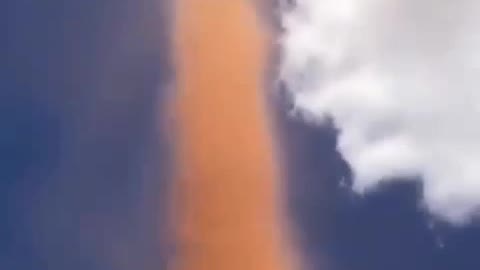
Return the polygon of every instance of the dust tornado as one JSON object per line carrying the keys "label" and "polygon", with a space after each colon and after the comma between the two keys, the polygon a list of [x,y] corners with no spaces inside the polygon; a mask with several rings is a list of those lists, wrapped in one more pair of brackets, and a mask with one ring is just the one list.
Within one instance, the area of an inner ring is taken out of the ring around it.
{"label": "dust tornado", "polygon": [[174,34],[177,89],[175,105],[177,136],[173,213],[176,249],[168,269],[175,270],[277,270],[290,269],[289,249],[286,244],[281,191],[269,116],[262,87],[264,81],[268,50],[268,31],[261,27],[253,4],[246,0],[177,0],[175,6]]}

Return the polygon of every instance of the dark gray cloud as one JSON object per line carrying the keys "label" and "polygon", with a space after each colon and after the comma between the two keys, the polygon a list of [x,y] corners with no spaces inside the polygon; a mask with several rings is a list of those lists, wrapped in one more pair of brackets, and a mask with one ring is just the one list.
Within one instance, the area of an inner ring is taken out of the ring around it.
{"label": "dark gray cloud", "polygon": [[0,181],[0,269],[161,269],[166,249],[162,242],[162,210],[165,205],[164,193],[168,171],[168,144],[162,130],[162,109],[167,87],[172,79],[168,56],[167,1],[140,0],[65,1],[49,0],[45,1],[7,1],[7,61],[1,84]]}

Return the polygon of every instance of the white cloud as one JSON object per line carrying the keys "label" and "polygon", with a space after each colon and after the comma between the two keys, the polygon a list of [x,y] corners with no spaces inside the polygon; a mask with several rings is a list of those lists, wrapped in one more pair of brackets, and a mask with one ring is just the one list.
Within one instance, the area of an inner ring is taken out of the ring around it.
{"label": "white cloud", "polygon": [[354,189],[359,192],[368,191],[380,181],[401,177],[406,178],[421,176],[424,183],[424,201],[430,212],[437,216],[457,224],[466,223],[480,206],[480,27],[480,1],[474,0],[298,0],[295,7],[283,11],[282,23],[286,31],[281,40],[283,51],[283,61],[280,76],[294,94],[296,108],[321,120],[326,116],[330,116],[341,131],[338,148],[354,170]]}

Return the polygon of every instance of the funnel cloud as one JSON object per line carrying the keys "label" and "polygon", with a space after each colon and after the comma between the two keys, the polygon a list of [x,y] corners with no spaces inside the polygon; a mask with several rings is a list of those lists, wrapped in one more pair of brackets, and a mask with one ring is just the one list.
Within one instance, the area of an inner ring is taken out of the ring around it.
{"label": "funnel cloud", "polygon": [[281,190],[274,152],[269,119],[262,91],[262,87],[267,58],[267,31],[260,25],[252,2],[243,0],[182,0],[176,2],[176,18],[174,30],[176,71],[178,91],[175,104],[177,132],[177,175],[175,179],[173,211],[176,250],[169,269],[176,270],[278,270],[289,269],[283,227]]}

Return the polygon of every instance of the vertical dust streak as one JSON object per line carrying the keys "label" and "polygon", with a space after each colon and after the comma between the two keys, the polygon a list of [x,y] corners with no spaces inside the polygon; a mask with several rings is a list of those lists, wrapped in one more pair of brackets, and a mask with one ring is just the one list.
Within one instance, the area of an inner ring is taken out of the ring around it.
{"label": "vertical dust streak", "polygon": [[289,269],[283,237],[277,172],[269,123],[261,89],[267,58],[267,33],[259,25],[254,6],[248,0],[177,0],[175,26],[175,54],[177,69],[178,95],[176,103],[178,132],[176,195],[174,214],[177,250],[169,268],[175,270],[276,270]]}

